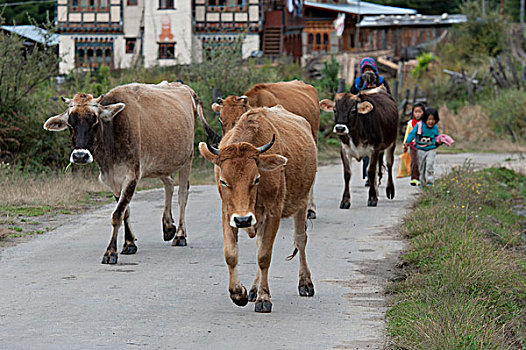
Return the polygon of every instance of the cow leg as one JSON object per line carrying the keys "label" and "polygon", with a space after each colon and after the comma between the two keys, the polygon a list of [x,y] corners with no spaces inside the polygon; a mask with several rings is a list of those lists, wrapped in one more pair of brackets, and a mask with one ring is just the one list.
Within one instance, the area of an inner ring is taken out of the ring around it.
{"label": "cow leg", "polygon": [[344,187],[345,185],[344,191],[340,205],[340,209],[349,209],[351,205],[349,185],[352,173],[351,170],[351,159],[346,153],[343,148],[343,145],[340,141],[340,153],[343,165],[344,173]]}
{"label": "cow leg", "polygon": [[314,202],[313,196],[314,188],[314,181],[313,184],[309,193],[309,200],[308,205],[307,218],[310,219],[316,219],[316,206]]}
{"label": "cow leg", "polygon": [[130,208],[131,207],[127,206],[124,216],[125,239],[125,242],[122,249],[121,254],[128,255],[135,254],[137,251],[137,247],[135,243],[136,239],[135,236],[132,231],[131,228],[129,221],[130,213]]}
{"label": "cow leg", "polygon": [[237,237],[238,239],[238,229],[230,226],[228,216],[227,214],[223,212],[223,217],[222,221],[223,227],[223,246],[225,258],[229,271],[229,289],[230,297],[234,304],[241,306],[245,306],[248,302],[247,292],[245,287],[241,283],[237,272],[238,254]]}
{"label": "cow leg", "polygon": [[383,176],[383,172],[384,152],[380,152],[378,158],[377,168],[378,168],[377,174],[378,178],[378,185],[381,185],[381,181]]}
{"label": "cow leg", "polygon": [[179,222],[176,236],[171,244],[174,246],[186,246],[187,244],[186,236],[185,215],[186,207],[188,198],[189,188],[189,179],[191,167],[191,159],[185,166],[179,170],[178,178],[179,177],[178,197],[179,211]]}
{"label": "cow leg", "polygon": [[386,194],[388,199],[394,199],[395,195],[395,189],[393,180],[392,171],[394,160],[394,153],[396,145],[396,142],[393,142],[392,146],[388,148],[387,153],[387,159],[386,159],[388,175],[388,180],[386,188]]}
{"label": "cow leg", "polygon": [[[137,246],[135,244],[136,239],[131,229],[131,226],[129,222],[130,210],[129,205],[126,209],[124,216],[125,232],[125,242],[122,249],[121,254],[129,255],[134,254],[135,254],[137,250]],[[118,196],[114,196],[114,197],[117,202],[119,201],[119,197]]]}
{"label": "cow leg", "polygon": [[305,228],[305,215],[307,209],[303,208],[295,213],[293,218],[294,220],[294,239],[295,245],[298,250],[300,263],[299,268],[299,279],[298,290],[300,296],[314,296],[314,287],[311,278],[311,274],[307,264],[306,255],[305,251],[307,240],[307,234]]}
{"label": "cow leg", "polygon": [[112,214],[112,235],[110,242],[104,255],[102,260],[102,264],[116,264],[118,259],[117,248],[117,241],[118,231],[122,223],[127,208],[133,196],[137,183],[137,179],[138,178],[134,177],[126,180],[120,195],[117,205]]}
{"label": "cow leg", "polygon": [[[261,242],[258,248],[257,257],[258,262],[259,284],[257,291],[257,298],[255,304],[255,312],[267,313],[271,312],[272,306],[270,299],[270,291],[268,281],[268,272],[271,261],[273,245],[279,226],[280,220],[280,216],[268,216],[266,219],[263,230],[258,231],[258,235],[262,235]],[[305,215],[304,218],[302,225],[305,223]]]}
{"label": "cow leg", "polygon": [[165,195],[165,199],[163,216],[162,220],[163,228],[163,237],[164,241],[170,241],[175,235],[177,230],[176,229],[172,215],[172,201],[174,189],[173,177],[168,176],[160,178],[164,185]]}
{"label": "cow leg", "polygon": [[[248,295],[248,298],[249,302],[255,302],[257,298],[257,291],[259,286],[260,276],[260,270],[258,269],[256,273],[256,276],[253,283]],[[259,251],[262,241],[262,239],[263,235],[259,234],[256,239],[257,251]],[[261,228],[257,231],[262,230]]]}
{"label": "cow leg", "polygon": [[373,206],[373,207],[377,206],[378,199],[377,194],[378,196],[378,182],[376,177],[377,173],[377,164],[379,156],[379,152],[373,152],[370,158],[370,162],[368,170],[368,176],[370,185],[369,190],[369,198],[367,204],[369,206]]}

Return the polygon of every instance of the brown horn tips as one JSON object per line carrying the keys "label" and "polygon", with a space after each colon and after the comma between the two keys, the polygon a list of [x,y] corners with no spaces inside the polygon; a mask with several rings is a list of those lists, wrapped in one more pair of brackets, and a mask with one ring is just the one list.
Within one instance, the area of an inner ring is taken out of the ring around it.
{"label": "brown horn tips", "polygon": [[275,141],[275,134],[273,134],[272,140],[268,143],[262,146],[257,148],[261,154],[267,151],[271,148]]}

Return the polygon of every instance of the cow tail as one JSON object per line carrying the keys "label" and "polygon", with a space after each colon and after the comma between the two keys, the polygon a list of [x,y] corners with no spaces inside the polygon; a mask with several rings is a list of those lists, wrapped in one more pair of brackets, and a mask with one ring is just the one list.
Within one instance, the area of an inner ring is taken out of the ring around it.
{"label": "cow tail", "polygon": [[205,131],[207,135],[207,142],[213,146],[217,147],[220,141],[221,141],[221,137],[213,130],[206,120],[203,113],[202,102],[198,96],[196,95],[198,94],[193,93],[193,98],[196,105],[196,107],[197,113]]}
{"label": "cow tail", "polygon": [[291,261],[296,255],[298,252],[298,248],[294,248],[294,250],[292,254],[288,256],[287,256],[285,260],[287,261]]}

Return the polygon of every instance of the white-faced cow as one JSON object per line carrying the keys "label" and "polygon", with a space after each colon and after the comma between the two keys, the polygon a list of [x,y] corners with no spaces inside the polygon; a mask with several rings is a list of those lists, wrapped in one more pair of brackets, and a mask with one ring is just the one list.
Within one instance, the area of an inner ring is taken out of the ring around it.
{"label": "white-faced cow", "polygon": [[[296,115],[303,117],[309,122],[312,135],[316,143],[318,139],[319,119],[320,110],[317,90],[312,86],[301,81],[296,80],[287,82],[269,83],[258,84],[249,89],[243,96],[229,96],[224,99],[220,99],[211,106],[215,112],[220,113],[220,119],[223,129],[223,135],[233,128],[242,114],[255,107],[271,107],[279,105]],[[312,192],[309,197],[308,214],[308,218],[312,219],[316,218],[316,209],[313,198]]]}
{"label": "white-faced cow", "polygon": [[[215,164],[215,175],[222,203],[222,221],[225,259],[229,269],[229,290],[231,299],[236,305],[244,306],[250,301],[255,301],[255,312],[270,312],[272,307],[268,282],[268,274],[274,241],[282,218],[293,216],[294,228],[295,253],[299,251],[300,261],[298,290],[301,296],[314,296],[314,288],[306,259],[305,250],[307,239],[305,228],[306,216],[309,193],[315,177],[317,160],[317,149],[308,124],[303,118],[294,115],[279,106],[269,108],[255,108],[243,114],[234,127],[223,137],[218,149],[202,142],[199,146],[200,153],[208,160]],[[240,228],[246,229],[250,237],[257,236],[257,252],[258,272],[249,293],[239,280],[237,270],[238,258],[237,235]]]}
{"label": "white-faced cow", "polygon": [[386,188],[387,198],[394,199],[395,191],[392,175],[392,168],[396,143],[398,120],[398,113],[395,101],[385,90],[383,86],[370,90],[364,91],[356,95],[345,93],[337,94],[335,101],[327,100],[320,101],[320,106],[322,110],[334,112],[335,125],[333,131],[340,137],[340,152],[343,163],[345,188],[340,205],[340,209],[349,209],[351,204],[350,198],[349,183],[351,176],[351,159],[355,158],[359,161],[366,156],[370,156],[370,162],[367,173],[370,185],[367,206],[376,206],[378,201],[378,187],[381,176],[384,151],[387,151],[388,182]]}
{"label": "white-faced cow", "polygon": [[[138,182],[141,178],[152,177],[160,178],[165,187],[165,201],[162,221],[165,241],[173,240],[173,246],[186,246],[185,209],[188,197],[189,177],[193,155],[193,145],[196,115],[202,111],[199,99],[191,88],[183,84],[163,82],[157,85],[133,84],[116,87],[106,94],[95,99],[91,94],[78,93],[71,99],[63,99],[68,105],[67,111],[48,119],[44,125],[45,130],[58,131],[69,129],[73,148],[69,162],[76,164],[85,164],[95,161],[100,169],[99,180],[110,188],[118,203],[112,214],[111,221],[113,229],[111,239],[102,260],[103,264],[117,264],[117,237],[119,228],[124,220],[125,240],[121,254],[135,254],[137,249],[129,221],[130,212],[129,205]],[[178,192],[179,212],[179,226],[175,227],[171,209],[173,190],[172,174],[179,170],[179,188]]]}

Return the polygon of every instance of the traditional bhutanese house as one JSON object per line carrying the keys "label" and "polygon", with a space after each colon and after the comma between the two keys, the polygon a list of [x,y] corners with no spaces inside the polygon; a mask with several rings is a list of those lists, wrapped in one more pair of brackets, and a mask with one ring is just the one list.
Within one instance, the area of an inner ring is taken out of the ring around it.
{"label": "traditional bhutanese house", "polygon": [[405,60],[413,58],[421,52],[425,44],[432,42],[437,42],[447,31],[454,24],[462,23],[467,21],[467,16],[458,14],[446,14],[440,15],[423,15],[419,14],[413,15],[386,15],[366,17],[357,25],[366,35],[366,39],[363,43],[364,50],[383,50],[388,49],[394,51],[394,55],[400,57]]}
{"label": "traditional bhutanese house", "polygon": [[194,0],[193,14],[196,34],[202,42],[202,47],[206,57],[206,52],[218,46],[243,38],[241,57],[245,58],[260,51],[265,55],[270,56],[290,55],[298,60],[301,56],[301,35],[303,27],[302,8],[302,0]]}
{"label": "traditional bhutanese house", "polygon": [[64,60],[60,65],[60,72],[66,73],[76,68],[93,68],[103,64],[115,68],[128,68],[137,61],[148,67],[191,63],[200,54],[196,48],[192,28],[191,5],[190,0],[57,0],[57,25],[60,36],[59,43],[59,53]]}
{"label": "traditional bhutanese house", "polygon": [[[365,46],[370,40],[370,30],[365,28],[361,31],[357,27],[358,22],[365,16],[392,15],[412,15],[417,13],[417,10],[375,4],[363,1],[357,1],[351,0],[343,1],[339,0],[335,1],[322,0],[318,1],[304,1],[305,13],[305,27],[303,31],[303,54],[307,55],[344,52],[363,51]],[[345,15],[343,30],[342,34],[339,38],[334,30],[334,22],[338,16]]]}

